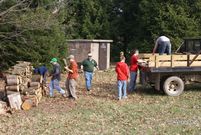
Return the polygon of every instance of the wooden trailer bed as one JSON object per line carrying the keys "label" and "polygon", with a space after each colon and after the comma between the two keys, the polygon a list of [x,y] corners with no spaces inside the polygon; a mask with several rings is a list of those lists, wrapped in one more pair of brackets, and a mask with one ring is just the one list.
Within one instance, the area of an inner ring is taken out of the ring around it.
{"label": "wooden trailer bed", "polygon": [[189,67],[201,67],[201,54],[197,55],[195,54],[180,54],[164,55],[159,55],[157,54],[153,55],[149,53],[144,53],[146,54],[141,54],[139,55],[139,59],[146,61],[147,65],[147,67],[154,68],[162,68],[162,67],[166,68]]}

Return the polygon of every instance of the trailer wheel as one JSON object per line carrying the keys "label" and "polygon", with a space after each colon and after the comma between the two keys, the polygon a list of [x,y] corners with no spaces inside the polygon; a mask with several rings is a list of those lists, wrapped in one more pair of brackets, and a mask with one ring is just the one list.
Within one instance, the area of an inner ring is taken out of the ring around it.
{"label": "trailer wheel", "polygon": [[164,91],[167,95],[172,96],[178,96],[183,92],[184,88],[184,83],[181,78],[180,78],[176,76],[173,76],[168,78],[164,81],[163,88]]}

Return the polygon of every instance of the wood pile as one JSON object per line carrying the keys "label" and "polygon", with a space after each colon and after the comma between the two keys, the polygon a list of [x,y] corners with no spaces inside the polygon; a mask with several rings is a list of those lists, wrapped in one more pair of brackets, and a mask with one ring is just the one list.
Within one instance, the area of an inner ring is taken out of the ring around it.
{"label": "wood pile", "polygon": [[[10,95],[14,95],[13,96],[17,93],[20,93],[22,99],[22,103],[20,105],[24,110],[28,110],[32,107],[34,106],[38,106],[38,104],[41,100],[42,96],[42,77],[39,75],[32,75],[32,67],[30,62],[18,61],[18,63],[7,71],[6,80],[6,91],[8,98]],[[10,107],[12,108],[19,109],[19,107],[12,106]],[[12,101],[10,102],[9,100],[11,106],[12,103]]]}

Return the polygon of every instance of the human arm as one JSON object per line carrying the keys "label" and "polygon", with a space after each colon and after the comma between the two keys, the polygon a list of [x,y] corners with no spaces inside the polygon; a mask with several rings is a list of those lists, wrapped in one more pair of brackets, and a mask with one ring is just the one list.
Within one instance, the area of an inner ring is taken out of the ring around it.
{"label": "human arm", "polygon": [[73,70],[69,69],[70,68],[66,66],[65,69],[69,72],[73,73]]}
{"label": "human arm", "polygon": [[99,68],[97,63],[94,59],[94,65],[97,70],[99,70]]}
{"label": "human arm", "polygon": [[154,54],[155,53],[158,46],[158,40],[160,39],[157,39],[155,43],[155,44],[152,54],[153,56]]}

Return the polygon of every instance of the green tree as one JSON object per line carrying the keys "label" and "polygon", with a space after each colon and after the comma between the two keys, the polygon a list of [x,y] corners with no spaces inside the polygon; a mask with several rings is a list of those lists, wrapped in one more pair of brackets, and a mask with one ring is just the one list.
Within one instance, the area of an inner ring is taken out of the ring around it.
{"label": "green tree", "polygon": [[16,61],[21,60],[30,61],[37,65],[37,63],[44,63],[48,64],[51,58],[54,57],[60,58],[65,57],[67,48],[66,43],[65,34],[62,29],[61,24],[59,20],[57,15],[52,14],[52,10],[48,10],[45,8],[39,6],[33,10],[27,7],[31,4],[26,2],[16,3],[13,1],[5,1],[0,9],[6,5],[9,6],[3,10],[11,9],[16,12],[5,12],[1,19],[0,26],[0,33],[1,31],[0,38],[0,53],[1,53],[0,57],[1,65],[0,63],[1,70],[5,69],[11,65],[15,64]]}

